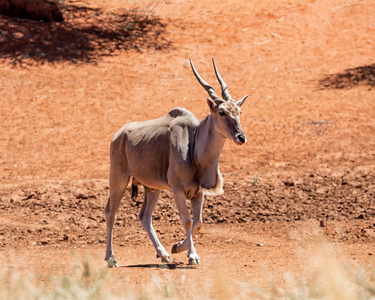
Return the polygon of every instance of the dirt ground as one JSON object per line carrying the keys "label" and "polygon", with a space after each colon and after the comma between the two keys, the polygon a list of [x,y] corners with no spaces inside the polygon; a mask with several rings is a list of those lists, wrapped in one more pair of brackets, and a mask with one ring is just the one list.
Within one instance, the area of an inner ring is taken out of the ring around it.
{"label": "dirt ground", "polygon": [[[218,0],[132,1],[66,1],[62,7],[65,23],[44,23],[0,17],[0,225],[0,258],[5,269],[19,262],[22,270],[66,272],[73,261],[72,250],[82,256],[89,254],[98,268],[104,266],[105,238],[104,207],[108,196],[109,144],[113,134],[125,123],[160,117],[176,106],[186,107],[199,118],[208,114],[205,92],[193,76],[188,61],[190,56],[202,77],[218,89],[211,62],[213,56],[233,98],[239,99],[249,92],[249,98],[242,108],[241,123],[249,141],[241,147],[228,140],[219,161],[225,182],[224,195],[205,198],[204,225],[196,240],[196,247],[203,263],[198,267],[188,267],[186,254],[173,255],[177,263],[167,268],[159,263],[152,245],[137,219],[142,197],[135,201],[124,199],[116,221],[114,246],[120,268],[109,271],[109,287],[116,293],[140,292],[157,276],[161,281],[185,280],[187,292],[195,299],[202,295],[215,298],[208,288],[217,285],[213,290],[224,298],[228,295],[241,295],[240,281],[255,287],[266,288],[272,280],[286,286],[286,273],[297,281],[312,273],[313,258],[322,254],[319,247],[324,239],[334,246],[327,255],[334,256],[356,268],[374,264],[375,220],[375,102],[375,22],[375,3],[368,1],[278,1]],[[183,237],[183,230],[170,191],[164,191],[153,216],[154,226],[167,249]]]}

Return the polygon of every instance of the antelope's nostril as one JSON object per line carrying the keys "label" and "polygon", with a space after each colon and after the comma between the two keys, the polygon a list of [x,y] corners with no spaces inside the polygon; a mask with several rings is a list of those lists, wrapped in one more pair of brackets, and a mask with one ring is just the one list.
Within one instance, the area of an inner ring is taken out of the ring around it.
{"label": "antelope's nostril", "polygon": [[246,141],[246,136],[243,134],[239,134],[236,136],[238,140],[238,142],[243,143],[247,142]]}

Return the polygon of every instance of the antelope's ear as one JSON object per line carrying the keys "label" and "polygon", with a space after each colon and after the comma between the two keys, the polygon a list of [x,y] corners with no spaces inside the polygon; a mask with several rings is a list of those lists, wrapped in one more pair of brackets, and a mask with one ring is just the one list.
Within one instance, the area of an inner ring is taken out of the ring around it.
{"label": "antelope's ear", "polygon": [[210,98],[207,98],[207,103],[209,107],[211,112],[213,113],[215,110],[216,103]]}
{"label": "antelope's ear", "polygon": [[245,101],[249,95],[248,93],[247,95],[243,97],[243,98],[236,102],[236,106],[237,105],[240,107]]}

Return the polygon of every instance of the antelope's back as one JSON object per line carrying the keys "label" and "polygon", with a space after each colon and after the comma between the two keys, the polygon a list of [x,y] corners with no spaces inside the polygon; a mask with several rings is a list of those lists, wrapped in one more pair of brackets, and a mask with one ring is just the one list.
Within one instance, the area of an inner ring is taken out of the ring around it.
{"label": "antelope's back", "polygon": [[156,185],[155,180],[163,182],[163,184],[167,184],[167,180],[166,176],[169,165],[169,158],[171,149],[170,144],[170,135],[171,127],[182,125],[186,127],[193,128],[197,125],[198,121],[192,113],[183,108],[175,108],[161,118],[140,122],[130,122],[123,126],[114,136],[112,140],[112,152],[117,151],[121,152],[121,156],[125,158],[127,162],[127,168],[130,174],[144,184],[149,183],[149,186]]}

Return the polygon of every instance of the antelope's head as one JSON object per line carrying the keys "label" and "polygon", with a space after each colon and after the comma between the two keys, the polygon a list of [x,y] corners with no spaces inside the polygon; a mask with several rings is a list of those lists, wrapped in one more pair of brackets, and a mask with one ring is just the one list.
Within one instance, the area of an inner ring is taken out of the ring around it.
{"label": "antelope's head", "polygon": [[247,139],[242,129],[240,122],[241,106],[249,95],[244,96],[241,100],[235,101],[228,92],[228,87],[219,73],[216,66],[214,59],[212,59],[216,76],[221,87],[222,99],[217,95],[213,87],[203,80],[196,70],[191,59],[189,59],[194,74],[198,81],[209,94],[209,98],[206,99],[211,112],[217,131],[227,138],[231,138],[236,143],[241,145],[246,142]]}

